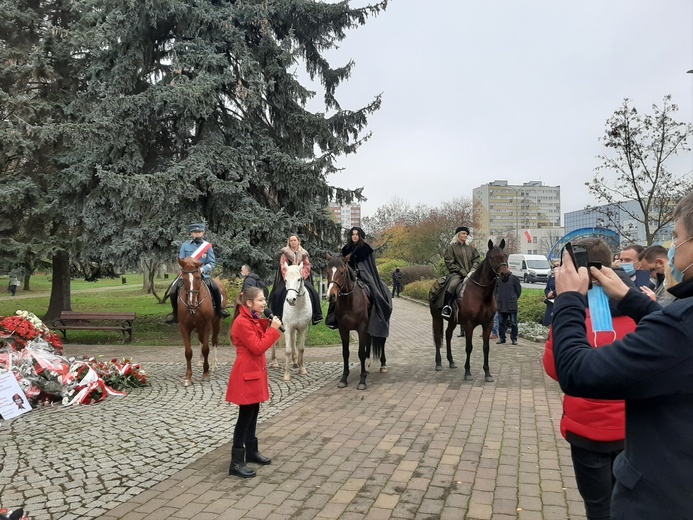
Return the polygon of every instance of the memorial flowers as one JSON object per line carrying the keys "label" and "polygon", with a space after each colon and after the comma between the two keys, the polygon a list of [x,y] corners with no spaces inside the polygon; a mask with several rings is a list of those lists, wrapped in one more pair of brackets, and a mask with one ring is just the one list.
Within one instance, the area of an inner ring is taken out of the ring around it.
{"label": "memorial flowers", "polygon": [[112,395],[119,396],[127,395],[122,389],[145,386],[148,382],[147,376],[141,366],[130,359],[104,361],[93,358],[74,359],[62,356],[63,347],[59,338],[54,334],[34,315],[25,311],[17,311],[17,315],[0,319],[0,374],[11,371],[31,405],[60,402],[64,405],[85,404],[97,403]]}

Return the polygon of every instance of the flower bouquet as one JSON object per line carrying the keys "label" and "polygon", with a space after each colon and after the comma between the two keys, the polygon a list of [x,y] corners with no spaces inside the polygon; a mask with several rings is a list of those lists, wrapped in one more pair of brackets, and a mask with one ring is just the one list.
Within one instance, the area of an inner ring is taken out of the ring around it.
{"label": "flower bouquet", "polygon": [[90,357],[79,360],[62,356],[62,345],[58,337],[50,332],[34,315],[25,311],[17,311],[17,316],[0,319],[0,373],[11,371],[30,402],[48,404],[59,400],[65,405],[98,403],[110,395],[124,396],[123,388],[141,387],[147,385],[147,376],[140,365],[129,359],[102,362]]}

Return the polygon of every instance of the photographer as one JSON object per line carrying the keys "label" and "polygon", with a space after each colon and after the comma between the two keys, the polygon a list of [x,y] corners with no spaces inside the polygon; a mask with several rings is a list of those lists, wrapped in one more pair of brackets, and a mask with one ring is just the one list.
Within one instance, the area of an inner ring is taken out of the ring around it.
{"label": "photographer", "polygon": [[[555,366],[561,388],[569,395],[593,399],[624,399],[626,403],[626,443],[624,451],[616,458],[613,469],[615,482],[611,505],[611,519],[689,519],[693,506],[693,379],[693,224],[693,193],[680,200],[673,214],[675,225],[673,242],[668,255],[673,274],[680,284],[667,290],[680,299],[664,309],[637,289],[629,287],[608,267],[576,270],[568,253],[563,254],[563,266],[556,271],[557,297],[554,310],[553,331]],[[585,323],[585,302],[590,274],[610,297],[619,301],[618,308],[637,322],[636,330],[604,348],[590,348]]]}

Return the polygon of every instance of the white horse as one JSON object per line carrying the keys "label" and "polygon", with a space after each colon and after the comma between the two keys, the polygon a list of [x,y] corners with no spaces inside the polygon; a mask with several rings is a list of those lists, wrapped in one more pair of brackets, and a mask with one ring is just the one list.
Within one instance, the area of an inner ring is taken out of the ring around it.
{"label": "white horse", "polygon": [[[301,375],[307,375],[304,363],[304,355],[305,341],[313,312],[309,294],[304,284],[300,266],[291,265],[287,269],[285,280],[286,288],[286,295],[283,310],[282,321],[285,328],[284,336],[285,352],[285,366],[284,381],[291,381],[290,365],[293,360],[294,368],[298,368]],[[276,342],[272,349],[272,366],[278,367],[275,351]]]}

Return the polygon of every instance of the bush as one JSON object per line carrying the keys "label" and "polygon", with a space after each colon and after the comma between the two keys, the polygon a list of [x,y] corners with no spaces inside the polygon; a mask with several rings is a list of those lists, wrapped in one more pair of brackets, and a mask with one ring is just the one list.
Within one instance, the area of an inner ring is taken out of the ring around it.
{"label": "bush", "polygon": [[403,268],[407,267],[411,264],[403,260],[386,258],[380,258],[376,259],[376,263],[380,278],[388,285],[392,285],[392,274],[397,266],[403,271]]}
{"label": "bush", "polygon": [[531,289],[524,289],[518,303],[518,322],[536,323],[541,324],[545,315],[546,305],[544,304],[545,296],[543,290]]}
{"label": "bush", "polygon": [[415,265],[407,267],[401,269],[403,275],[402,282],[403,286],[421,280],[426,280],[433,279],[436,277],[433,266],[427,265]]}
{"label": "bush", "polygon": [[428,302],[429,292],[435,280],[433,279],[425,279],[412,282],[408,284],[404,285],[402,294],[408,297],[426,302]]}

